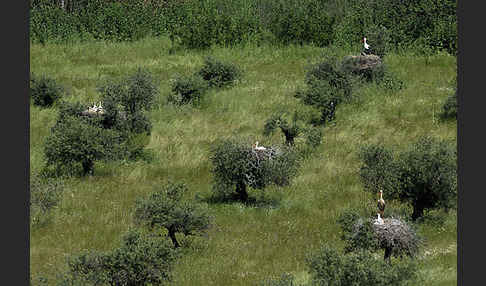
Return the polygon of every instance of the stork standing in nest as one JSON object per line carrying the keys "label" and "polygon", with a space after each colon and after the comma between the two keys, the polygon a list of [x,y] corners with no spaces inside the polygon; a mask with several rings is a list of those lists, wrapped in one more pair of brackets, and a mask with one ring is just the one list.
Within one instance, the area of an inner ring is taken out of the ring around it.
{"label": "stork standing in nest", "polygon": [[381,216],[382,219],[384,215],[385,205],[386,205],[382,195],[383,195],[383,191],[381,189],[379,192],[379,198],[377,204],[379,212],[379,213]]}
{"label": "stork standing in nest", "polygon": [[362,52],[362,55],[367,55],[372,54],[371,46],[367,43],[367,40],[365,36],[362,40],[363,46],[364,48]]}

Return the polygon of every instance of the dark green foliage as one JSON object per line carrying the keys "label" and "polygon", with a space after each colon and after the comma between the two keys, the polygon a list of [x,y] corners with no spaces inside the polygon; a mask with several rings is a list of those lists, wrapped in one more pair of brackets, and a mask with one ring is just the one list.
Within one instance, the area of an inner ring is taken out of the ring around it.
{"label": "dark green foliage", "polygon": [[410,203],[413,207],[412,219],[415,220],[423,215],[424,209],[443,208],[447,209],[456,205],[457,193],[457,151],[455,146],[449,142],[440,140],[430,137],[422,137],[406,151],[399,155],[399,159],[401,163],[400,170],[400,179],[401,191],[399,194],[399,200]]}
{"label": "dark green foliage", "polygon": [[344,101],[345,95],[343,91],[334,87],[328,82],[324,80],[316,80],[304,90],[300,90],[296,92],[295,97],[300,98],[304,104],[316,107],[320,112],[321,114],[317,124],[323,125],[334,120],[336,108],[340,103]]}
{"label": "dark green foliage", "polygon": [[[336,43],[347,45],[360,42],[363,37],[368,37],[365,33],[370,32],[376,27],[385,27],[388,31],[390,48],[415,48],[416,43],[421,42],[432,49],[442,49],[452,54],[457,53],[457,22],[456,13],[457,1],[453,0],[419,0],[407,1],[385,0],[378,0],[376,1],[353,1],[344,16],[336,26],[335,33]],[[374,48],[374,42],[370,41],[370,45]]]}
{"label": "dark green foliage", "polygon": [[411,204],[413,208],[412,220],[415,220],[423,216],[424,210],[436,208],[450,208],[455,205],[457,193],[457,154],[456,147],[448,142],[425,136],[421,138],[407,150],[394,156],[392,151],[378,145],[370,146],[363,149],[361,153],[361,157],[364,163],[359,171],[366,190],[375,194],[381,187],[387,199],[397,199]]}
{"label": "dark green foliage", "polygon": [[62,193],[64,189],[64,185],[62,181],[44,178],[38,174],[30,175],[30,220],[33,225],[36,225],[40,223],[45,222],[46,217],[52,208],[56,206],[59,202],[61,198]]}
{"label": "dark green foliage", "polygon": [[54,79],[47,76],[36,76],[32,73],[30,80],[30,96],[33,100],[33,103],[38,106],[45,107],[49,107],[53,105],[58,99],[60,99],[65,91],[63,87]]}
{"label": "dark green foliage", "polygon": [[310,66],[307,71],[305,77],[305,81],[309,86],[313,86],[317,83],[324,81],[328,83],[333,89],[338,90],[343,93],[343,98],[349,99],[351,96],[353,84],[352,80],[349,73],[341,69],[339,61],[333,57],[329,57],[316,64]]}
{"label": "dark green foliage", "polygon": [[371,253],[364,251],[360,251],[342,255],[336,250],[325,244],[319,251],[309,258],[308,263],[311,269],[311,273],[314,285],[338,286],[341,285],[384,285],[412,285],[417,277],[417,265],[411,261],[406,261],[399,263],[390,264],[380,259],[375,259]]}
{"label": "dark green foliage", "polygon": [[148,143],[151,132],[152,125],[146,113],[152,109],[159,92],[156,82],[151,73],[143,69],[138,70],[119,81],[111,81],[98,88],[102,95],[102,104],[105,111],[103,115],[103,124],[104,128],[116,130],[124,140],[124,146],[130,158],[138,158],[141,154],[143,149]]}
{"label": "dark green foliage", "polygon": [[66,281],[64,281],[65,285],[107,285],[165,285],[171,281],[171,273],[177,254],[166,239],[156,236],[151,236],[140,232],[131,230],[125,235],[120,246],[113,250],[105,252],[89,251],[70,257],[68,261],[69,270]]}
{"label": "dark green foliage", "polygon": [[401,189],[400,186],[400,168],[394,156],[393,151],[383,145],[379,144],[377,145],[370,145],[362,147],[359,153],[359,157],[363,163],[359,170],[361,179],[364,185],[364,189],[375,196],[379,190],[383,190],[385,198],[396,198]]}
{"label": "dark green foliage", "polygon": [[211,221],[207,208],[189,201],[183,200],[184,193],[188,191],[187,187],[183,184],[170,183],[160,191],[153,193],[147,198],[137,200],[134,218],[137,224],[145,225],[151,228],[160,227],[167,229],[168,234],[176,248],[180,246],[174,234],[181,233],[185,235],[192,235],[204,231],[210,227]]}
{"label": "dark green foliage", "polygon": [[195,75],[190,76],[181,76],[176,79],[171,85],[171,89],[172,93],[168,96],[168,101],[174,104],[179,105],[189,104],[198,105],[203,97],[206,93],[208,88],[208,84],[201,76]]}
{"label": "dark green foliage", "polygon": [[297,284],[295,284],[295,279],[293,275],[288,273],[283,273],[280,278],[274,279],[267,279],[263,281],[258,285],[262,286],[297,286]]}
{"label": "dark green foliage", "polygon": [[280,113],[277,113],[273,115],[265,122],[263,135],[268,136],[273,134],[278,127],[282,131],[284,135],[286,140],[286,144],[290,145],[294,145],[294,141],[297,136],[304,131],[304,123],[299,117],[298,113],[294,111],[293,117],[289,118],[288,114],[284,112]]}
{"label": "dark green foliage", "polygon": [[323,135],[323,131],[322,128],[312,126],[308,126],[304,132],[306,140],[306,144],[311,147],[313,148],[317,148],[322,142]]}
{"label": "dark green foliage", "polygon": [[45,156],[47,161],[47,166],[55,166],[57,170],[61,172],[66,171],[70,172],[74,171],[77,166],[81,166],[83,175],[93,172],[94,162],[101,160],[111,160],[117,158],[120,152],[117,147],[120,142],[119,135],[112,131],[90,124],[84,120],[82,120],[78,117],[70,116],[66,116],[63,121],[58,121],[52,129],[50,134],[47,138],[44,147]]}
{"label": "dark green foliage", "polygon": [[144,2],[136,0],[120,1],[87,0],[83,1],[66,1],[66,9],[61,9],[58,3],[46,3],[47,1],[42,1],[45,3],[37,3],[31,6],[30,15],[30,39],[34,42],[64,42],[74,40],[84,40],[91,39],[121,41],[133,41],[149,35],[159,35],[166,32],[166,16],[164,16],[164,7],[155,1]]}
{"label": "dark green foliage", "polygon": [[370,45],[372,50],[372,54],[376,55],[382,58],[384,57],[390,48],[390,31],[386,27],[382,26],[370,26],[365,34],[367,41]]}
{"label": "dark green foliage", "polygon": [[443,106],[443,111],[441,115],[443,119],[452,118],[457,118],[458,101],[457,100],[457,90],[455,93],[450,95],[446,100]]}
{"label": "dark green foliage", "polygon": [[266,151],[261,151],[253,149],[250,142],[234,139],[229,139],[216,142],[211,149],[211,155],[212,171],[215,181],[214,190],[225,195],[233,196],[242,201],[247,201],[248,197],[247,186],[262,190],[269,185],[274,184],[280,186],[284,186],[289,185],[292,179],[297,173],[299,165],[298,157],[296,152],[288,148],[272,148],[268,147]]}
{"label": "dark green foliage", "polygon": [[231,63],[226,63],[212,57],[206,57],[204,61],[204,66],[197,72],[204,80],[208,82],[209,87],[221,87],[231,85],[241,78],[242,72],[237,66]]}
{"label": "dark green foliage", "polygon": [[345,243],[344,251],[347,253],[362,250],[374,251],[378,249],[378,240],[375,234],[371,224],[372,222],[369,218],[365,219],[362,218],[357,211],[353,210],[349,210],[342,213],[338,219],[337,222],[340,226],[342,230],[341,238]]}

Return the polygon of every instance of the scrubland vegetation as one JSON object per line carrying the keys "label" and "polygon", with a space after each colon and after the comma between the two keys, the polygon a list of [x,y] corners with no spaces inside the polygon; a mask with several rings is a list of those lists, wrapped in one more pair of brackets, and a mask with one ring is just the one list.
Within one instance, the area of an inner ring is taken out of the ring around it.
{"label": "scrubland vegetation", "polygon": [[[457,136],[455,1],[410,1],[398,5],[396,1],[242,1],[65,1],[64,9],[49,4],[57,1],[32,1],[30,67],[32,71],[30,121],[31,210],[30,263],[31,285],[453,285],[457,284],[456,138]],[[360,39],[366,33],[384,63],[364,72],[353,70],[347,56],[361,53]],[[394,218],[403,226],[399,237],[376,234],[373,229],[378,189],[383,189],[386,202],[385,218]],[[86,108],[101,101],[104,112],[86,117]],[[251,146],[257,141],[267,149],[260,151]]]}

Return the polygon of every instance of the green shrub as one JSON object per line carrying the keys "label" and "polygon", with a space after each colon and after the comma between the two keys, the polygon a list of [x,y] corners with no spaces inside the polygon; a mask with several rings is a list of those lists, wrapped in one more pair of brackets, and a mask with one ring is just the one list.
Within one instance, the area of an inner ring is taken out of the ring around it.
{"label": "green shrub", "polygon": [[345,95],[344,91],[336,88],[324,80],[316,80],[306,89],[296,91],[295,97],[301,99],[304,104],[316,107],[320,113],[320,117],[317,124],[324,125],[328,122],[332,122],[335,118],[335,114],[336,108],[339,104],[345,100]]}
{"label": "green shrub", "polygon": [[208,214],[207,208],[185,200],[182,200],[184,193],[188,191],[187,187],[183,184],[170,183],[160,191],[153,193],[147,198],[137,200],[135,213],[134,217],[137,224],[142,224],[151,228],[160,227],[167,229],[170,238],[176,248],[181,247],[176,237],[176,233],[181,233],[187,236],[202,232],[209,228],[211,223],[211,218]]}
{"label": "green shrub", "polygon": [[278,127],[282,131],[284,135],[286,140],[286,144],[290,145],[294,145],[294,140],[299,134],[303,132],[304,128],[304,123],[299,117],[298,113],[296,111],[290,119],[286,112],[281,112],[283,113],[278,113],[274,114],[265,122],[263,135],[268,136],[273,134]]}
{"label": "green shrub", "polygon": [[47,76],[36,76],[32,73],[30,81],[30,96],[33,100],[34,105],[45,107],[49,107],[53,105],[57,100],[61,98],[65,90],[56,80]]}
{"label": "green shrub", "polygon": [[382,58],[386,55],[390,48],[390,31],[386,27],[382,26],[372,26],[368,28],[365,34],[367,41],[370,45],[372,50],[372,54],[376,55]]}
{"label": "green shrub", "polygon": [[252,148],[251,143],[236,139],[227,139],[215,143],[212,148],[210,158],[212,165],[211,171],[213,174],[215,182],[213,189],[216,193],[221,193],[226,196],[232,196],[244,202],[248,200],[247,186],[262,190],[269,185],[274,184],[280,186],[284,186],[289,185],[291,181],[296,174],[299,166],[299,160],[296,152],[290,149],[284,147],[278,148],[269,147],[264,151],[259,151]]}
{"label": "green shrub", "polygon": [[208,88],[208,84],[202,77],[197,75],[191,76],[180,76],[172,83],[171,88],[172,93],[169,95],[168,100],[171,103],[178,105],[189,104],[198,105],[206,93]]}
{"label": "green shrub", "polygon": [[305,82],[311,87],[320,82],[323,81],[327,82],[333,89],[339,90],[343,94],[343,98],[349,99],[352,93],[353,83],[349,73],[341,69],[341,65],[337,59],[333,57],[329,57],[307,68],[307,71],[305,77]]}
{"label": "green shrub", "polygon": [[426,209],[442,208],[449,209],[455,205],[457,193],[457,152],[455,146],[449,142],[440,140],[427,136],[423,136],[406,150],[396,155],[381,146],[374,145],[363,149],[361,156],[364,162],[360,170],[360,175],[366,190],[375,194],[379,189],[383,189],[385,196],[390,199],[395,199],[409,203],[413,208],[412,221],[422,217]]}
{"label": "green shrub", "polygon": [[44,178],[40,174],[35,174],[30,176],[30,218],[31,224],[36,225],[46,222],[47,216],[50,211],[53,207],[57,206],[61,198],[62,193],[64,190],[64,186],[63,182],[59,180],[55,180]]}
{"label": "green shrub", "polygon": [[308,264],[311,271],[313,285],[324,285],[328,286],[349,285],[409,285],[415,282],[417,277],[417,265],[412,261],[406,261],[399,263],[390,264],[380,259],[375,259],[371,253],[364,251],[355,252],[343,255],[336,250],[325,244],[320,250],[308,259]]}
{"label": "green shrub", "polygon": [[104,129],[93,125],[77,117],[71,116],[67,116],[64,121],[59,121],[51,128],[51,132],[46,139],[44,146],[44,150],[47,166],[55,166],[57,171],[62,173],[65,171],[72,172],[77,166],[81,166],[83,175],[93,172],[95,161],[104,160],[112,160],[119,157],[119,153],[118,146],[120,142],[119,134],[111,130]]}
{"label": "green shrub", "polygon": [[231,85],[241,78],[242,72],[237,66],[231,63],[226,63],[212,57],[205,58],[203,67],[197,72],[203,79],[207,81],[210,87],[221,87]]}
{"label": "green shrub", "polygon": [[77,255],[71,256],[68,261],[68,279],[64,282],[72,282],[64,284],[71,285],[76,282],[80,285],[86,285],[86,283],[93,285],[156,285],[165,284],[171,281],[171,272],[175,261],[178,255],[167,240],[160,237],[143,234],[139,231],[133,230],[125,234],[119,247],[113,250],[105,252],[87,251]]}
{"label": "green shrub", "polygon": [[443,110],[441,115],[443,119],[452,118],[457,118],[458,101],[457,100],[457,90],[456,92],[448,97],[444,103],[443,107],[442,108]]}
{"label": "green shrub", "polygon": [[[350,43],[360,43],[360,40],[376,27],[385,27],[388,31],[390,48],[410,48],[415,49],[417,42],[421,41],[426,45],[432,49],[443,49],[452,54],[455,54],[457,50],[457,34],[456,1],[450,0],[399,1],[389,0],[380,0],[378,1],[354,1],[347,10],[344,16],[336,26],[335,33],[336,43],[340,45],[350,45]],[[370,45],[373,47],[374,43],[370,41]]]}

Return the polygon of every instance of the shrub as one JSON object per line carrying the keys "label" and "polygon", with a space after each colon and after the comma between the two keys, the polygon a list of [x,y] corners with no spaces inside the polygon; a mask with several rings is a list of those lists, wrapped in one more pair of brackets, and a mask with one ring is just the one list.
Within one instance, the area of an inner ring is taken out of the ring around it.
{"label": "shrub", "polygon": [[32,74],[30,81],[30,95],[35,105],[43,107],[50,107],[61,97],[65,90],[62,86],[58,84],[56,80],[47,76],[36,76]]}
{"label": "shrub", "polygon": [[72,171],[77,166],[81,166],[83,175],[93,172],[95,161],[104,160],[111,160],[118,157],[120,152],[117,148],[120,141],[119,134],[88,123],[80,118],[72,116],[67,116],[64,121],[59,121],[51,128],[51,132],[45,141],[44,150],[48,166],[54,165],[57,171],[63,172],[66,171]]}
{"label": "shrub", "polygon": [[422,217],[425,209],[443,208],[448,209],[455,205],[457,197],[457,152],[456,147],[446,141],[441,141],[434,138],[425,136],[421,138],[406,151],[400,154],[399,158],[400,162],[400,179],[401,191],[399,194],[399,200],[410,203],[413,207],[412,220]]}
{"label": "shrub", "polygon": [[119,247],[113,250],[105,252],[89,251],[70,257],[68,263],[70,280],[73,281],[88,283],[95,285],[144,285],[165,284],[171,281],[171,273],[177,254],[166,239],[155,236],[143,234],[139,231],[132,230],[125,234]]}
{"label": "shrub", "polygon": [[304,104],[316,107],[321,114],[317,124],[323,125],[334,120],[336,108],[340,103],[344,101],[345,95],[343,91],[332,86],[327,81],[321,80],[317,80],[312,83],[307,89],[296,91],[295,97],[301,99]]}
{"label": "shrub", "polygon": [[62,181],[56,180],[50,180],[43,178],[38,174],[35,174],[30,176],[30,220],[33,225],[44,222],[45,217],[50,211],[54,207],[58,204],[61,198],[62,193],[64,189],[64,185]]}
{"label": "shrub", "polygon": [[442,106],[443,111],[441,115],[443,119],[452,118],[457,118],[458,101],[457,100],[457,90],[456,92],[448,97],[444,103],[443,108]]}
{"label": "shrub", "polygon": [[169,96],[168,101],[177,105],[190,104],[198,105],[203,97],[207,91],[208,86],[207,82],[197,75],[191,76],[182,76],[177,78],[172,84],[171,88],[172,92]]}
{"label": "shrub", "polygon": [[146,199],[139,199],[136,204],[136,208],[134,216],[136,223],[145,225],[151,228],[158,227],[164,227],[168,232],[170,238],[177,249],[180,245],[176,238],[176,233],[182,233],[185,235],[192,235],[198,232],[204,231],[209,228],[211,222],[211,218],[208,214],[207,208],[201,206],[187,201],[182,200],[183,194],[188,191],[187,187],[183,184],[169,183],[165,188],[160,191],[153,193]]}
{"label": "shrub", "polygon": [[288,114],[284,112],[282,113],[277,113],[273,115],[265,122],[263,135],[268,136],[273,134],[278,127],[282,131],[284,135],[286,140],[286,144],[290,145],[294,145],[294,141],[297,136],[304,130],[302,119],[301,121],[297,112],[295,112],[290,120],[288,118]]}
{"label": "shrub", "polygon": [[411,204],[413,208],[412,221],[423,216],[424,210],[428,209],[441,208],[447,209],[455,205],[457,193],[456,148],[447,141],[441,141],[431,137],[423,136],[407,150],[395,156],[391,151],[379,146],[370,146],[362,150],[361,156],[364,162],[360,170],[360,175],[366,190],[373,193],[382,188],[389,199],[397,199]]}
{"label": "shrub", "polygon": [[280,148],[276,148],[270,147],[263,151],[256,150],[252,148],[250,143],[235,139],[230,139],[217,142],[212,147],[211,152],[212,172],[215,180],[214,191],[223,193],[225,195],[231,195],[244,202],[248,200],[247,186],[262,190],[269,185],[274,184],[280,186],[289,185],[293,177],[296,175],[299,165],[297,154],[292,150],[284,147]]}
{"label": "shrub", "polygon": [[328,286],[337,285],[406,285],[409,283],[414,282],[417,277],[417,265],[410,261],[400,263],[392,264],[387,263],[383,260],[375,259],[371,253],[364,251],[343,255],[331,247],[324,245],[320,250],[308,259],[308,264],[311,269],[312,280],[315,285],[324,285]]}
{"label": "shrub", "polygon": [[329,57],[316,64],[310,66],[307,71],[305,77],[305,81],[308,85],[312,87],[318,83],[324,81],[328,83],[333,89],[338,90],[343,93],[343,98],[348,99],[351,97],[353,84],[349,73],[341,69],[340,66],[341,66],[337,59],[333,57]]}
{"label": "shrub", "polygon": [[235,65],[230,63],[226,63],[216,59],[212,57],[205,58],[203,67],[199,70],[198,74],[205,80],[207,81],[210,87],[221,87],[230,85],[235,83],[239,79],[241,78],[242,74],[241,70]]}

